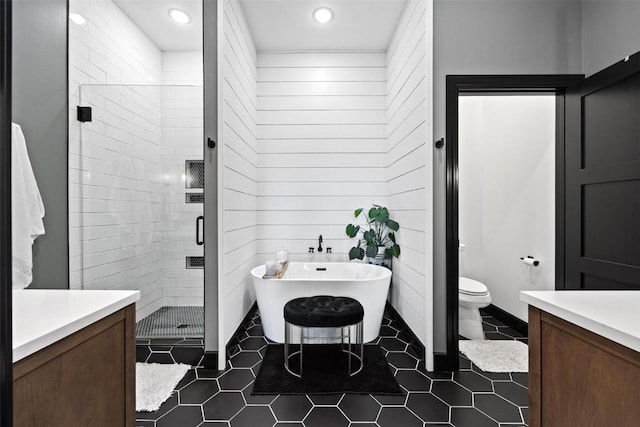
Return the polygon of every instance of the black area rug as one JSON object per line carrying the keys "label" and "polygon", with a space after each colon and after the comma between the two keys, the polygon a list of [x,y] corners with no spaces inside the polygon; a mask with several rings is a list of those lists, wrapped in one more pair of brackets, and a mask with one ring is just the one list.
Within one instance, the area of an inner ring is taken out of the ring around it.
{"label": "black area rug", "polygon": [[[364,366],[362,371],[353,377],[348,377],[348,356],[340,350],[340,345],[305,345],[304,349],[303,370],[303,378],[300,379],[288,373],[284,367],[284,346],[280,344],[269,344],[267,348],[261,367],[254,384],[253,394],[305,394],[350,393],[400,395],[404,394],[392,373],[387,361],[378,345],[369,344],[364,346]],[[290,363],[291,369],[297,372],[299,360],[297,356],[292,358]],[[291,352],[297,350],[298,345],[291,345]],[[351,363],[360,363],[354,359]]]}

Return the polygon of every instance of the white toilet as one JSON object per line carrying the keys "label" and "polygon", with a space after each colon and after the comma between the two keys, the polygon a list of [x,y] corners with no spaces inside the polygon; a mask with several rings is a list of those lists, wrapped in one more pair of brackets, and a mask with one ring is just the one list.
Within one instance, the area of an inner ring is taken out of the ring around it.
{"label": "white toilet", "polygon": [[459,335],[465,338],[472,339],[485,339],[480,312],[479,309],[488,306],[491,302],[491,296],[486,286],[481,282],[462,276],[463,268],[463,258],[462,253],[464,250],[465,245],[460,243],[459,270]]}

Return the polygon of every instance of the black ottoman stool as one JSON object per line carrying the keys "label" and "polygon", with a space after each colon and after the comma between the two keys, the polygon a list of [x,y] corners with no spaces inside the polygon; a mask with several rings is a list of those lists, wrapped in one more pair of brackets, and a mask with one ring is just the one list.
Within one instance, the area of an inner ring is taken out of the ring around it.
{"label": "black ottoman stool", "polygon": [[[360,372],[363,366],[363,328],[362,323],[364,315],[364,310],[361,304],[353,298],[337,296],[315,296],[292,299],[284,307],[285,330],[284,361],[285,367],[287,371],[298,378],[302,378],[303,345],[314,340],[340,339],[342,346],[342,350],[348,354],[348,375],[353,376]],[[340,334],[334,337],[315,337],[309,335],[309,328],[321,328],[340,329]],[[300,350],[293,353],[289,353],[292,325],[300,327]],[[300,354],[299,373],[293,372],[289,366],[290,357]],[[358,359],[360,363],[359,368],[352,372],[351,360],[352,356]],[[352,327],[355,327],[355,337],[356,350],[359,346],[359,354],[352,350]],[[344,350],[345,339],[347,339],[348,349]]]}

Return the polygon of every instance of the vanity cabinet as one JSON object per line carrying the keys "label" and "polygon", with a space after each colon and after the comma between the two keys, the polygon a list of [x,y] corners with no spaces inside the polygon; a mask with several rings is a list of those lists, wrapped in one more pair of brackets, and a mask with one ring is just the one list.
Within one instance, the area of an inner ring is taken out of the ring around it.
{"label": "vanity cabinet", "polygon": [[[529,371],[530,427],[601,427],[605,426],[636,427],[640,425],[640,353],[538,308],[529,305]],[[599,311],[606,310],[607,305],[598,295],[594,295],[593,307],[600,307]],[[606,330],[617,336],[615,329],[607,326]],[[593,328],[606,326],[602,321]],[[616,305],[621,311],[621,304]]]}
{"label": "vanity cabinet", "polygon": [[71,427],[76,426],[107,427],[134,427],[135,420],[135,305],[131,304],[99,320],[14,363],[14,427]]}

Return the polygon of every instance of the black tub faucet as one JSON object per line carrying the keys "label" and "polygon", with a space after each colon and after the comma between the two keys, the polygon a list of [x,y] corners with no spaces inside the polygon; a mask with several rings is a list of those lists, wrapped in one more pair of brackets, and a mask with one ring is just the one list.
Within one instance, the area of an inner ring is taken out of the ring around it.
{"label": "black tub faucet", "polygon": [[319,235],[319,240],[318,238],[319,245],[317,249],[318,252],[322,252],[323,251],[322,244],[323,240],[322,235]]}

